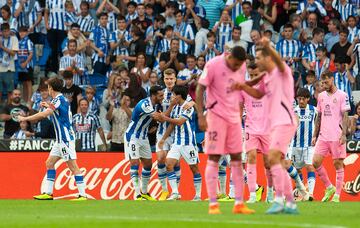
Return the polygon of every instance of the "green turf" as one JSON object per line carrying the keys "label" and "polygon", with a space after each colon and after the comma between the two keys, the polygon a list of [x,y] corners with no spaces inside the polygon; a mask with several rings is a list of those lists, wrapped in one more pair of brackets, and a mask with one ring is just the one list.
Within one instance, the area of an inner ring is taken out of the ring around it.
{"label": "green turf", "polygon": [[265,203],[260,203],[249,206],[257,211],[255,215],[232,215],[231,211],[233,204],[228,202],[221,204],[222,215],[207,215],[207,202],[188,202],[184,201],[170,202],[126,201],[97,201],[75,202],[62,200],[52,201],[17,200],[0,200],[0,226],[5,227],[12,227],[16,226],[20,227],[62,227],[66,226],[79,227],[121,227],[135,227],[139,228],[158,227],[165,227],[169,228],[178,227],[261,227],[265,228],[270,227],[306,227],[329,228],[352,227],[360,227],[360,203],[343,202],[338,204],[332,203],[309,202],[299,203],[300,215],[264,215],[265,211],[269,205]]}

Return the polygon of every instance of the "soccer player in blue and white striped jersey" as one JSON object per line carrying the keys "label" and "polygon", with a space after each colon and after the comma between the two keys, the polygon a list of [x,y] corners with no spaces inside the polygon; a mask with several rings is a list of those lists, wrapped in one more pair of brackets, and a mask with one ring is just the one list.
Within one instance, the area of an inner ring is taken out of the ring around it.
{"label": "soccer player in blue and white striped jersey", "polygon": [[319,46],[323,46],[323,42],[325,33],[323,29],[321,28],[314,28],[312,35],[313,36],[312,41],[305,44],[302,54],[302,63],[304,67],[308,70],[315,70],[316,54],[316,50]]}
{"label": "soccer player in blue and white striped jersey", "polygon": [[94,27],[94,20],[90,14],[89,13],[89,8],[90,6],[88,2],[84,1],[82,1],[80,5],[80,8],[81,12],[77,20],[77,24],[81,25],[80,26],[80,31],[86,36],[84,37],[88,37],[92,31]]}
{"label": "soccer player in blue and white striped jersey", "polygon": [[47,80],[49,93],[53,99],[50,103],[42,102],[41,106],[46,108],[45,110],[34,115],[26,117],[21,116],[17,117],[19,121],[37,121],[46,118],[50,116],[53,123],[56,135],[56,142],[52,148],[49,156],[46,162],[47,176],[45,183],[46,189],[43,193],[37,196],[34,196],[35,199],[42,200],[53,200],[53,188],[56,174],[55,165],[61,158],[65,161],[71,171],[75,175],[75,179],[79,192],[79,197],[75,200],[85,200],[87,199],[85,191],[85,182],[76,161],[77,158],[75,148],[75,135],[72,126],[72,116],[70,108],[70,104],[63,94],[60,92],[63,87],[63,79],[55,78]]}
{"label": "soccer player in blue and white striped jersey", "polygon": [[316,107],[308,104],[310,97],[310,92],[305,88],[300,88],[297,92],[296,96],[298,104],[295,108],[295,113],[298,117],[299,123],[297,130],[290,146],[288,157],[290,157],[295,167],[300,173],[301,169],[305,166],[307,171],[307,176],[309,192],[309,200],[312,201],[315,184],[315,170],[312,164],[312,161],[314,153],[314,149],[312,143],[312,139],[315,127],[315,119],[317,114]]}
{"label": "soccer player in blue and white striped jersey", "polygon": [[300,41],[298,40],[293,39],[293,37],[294,27],[289,23],[284,25],[284,39],[280,40],[277,44],[276,46],[276,50],[280,55],[282,59],[286,61],[287,65],[297,68],[297,63],[300,59],[300,56],[302,52],[302,45]]}
{"label": "soccer player in blue and white striped jersey", "polygon": [[[160,113],[156,111],[157,105],[160,105],[164,97],[164,92],[160,86],[155,86],[150,89],[150,97],[141,100],[135,107],[132,113],[131,122],[128,127],[124,136],[125,152],[126,158],[130,160],[130,173],[135,192],[134,197],[135,200],[155,200],[150,195],[147,189],[151,174],[152,162],[152,158],[151,149],[147,135],[149,126],[152,120],[158,121],[160,117]],[[141,190],[140,192],[139,173],[138,169],[141,161],[143,168],[141,178]]]}
{"label": "soccer player in blue and white striped jersey", "polygon": [[84,61],[83,57],[77,54],[76,53],[77,48],[77,44],[76,40],[73,39],[68,41],[68,54],[60,58],[60,65],[59,70],[61,75],[66,70],[73,72],[73,83],[76,85],[81,85],[82,83],[82,78],[85,66],[84,65]]}
{"label": "soccer player in blue and white striped jersey", "polygon": [[81,151],[95,151],[95,143],[96,131],[98,131],[101,139],[106,148],[106,141],[105,137],[104,132],[100,124],[100,121],[98,116],[89,112],[89,103],[87,99],[84,98],[79,101],[79,110],[81,111],[73,116],[73,128],[75,129],[76,139],[80,141]]}
{"label": "soccer player in blue and white striped jersey", "polygon": [[180,41],[180,47],[179,52],[182,54],[188,54],[190,50],[190,45],[194,45],[195,43],[195,37],[194,32],[190,24],[186,24],[183,20],[183,16],[181,12],[182,11],[176,10],[178,11],[175,11],[176,24],[174,27],[174,37],[179,39]]}
{"label": "soccer player in blue and white striped jersey", "polygon": [[193,178],[195,190],[195,194],[194,201],[201,201],[201,184],[202,180],[198,165],[199,161],[198,152],[196,146],[195,132],[192,126],[192,121],[194,121],[194,108],[192,107],[186,110],[188,91],[187,87],[176,85],[173,90],[176,105],[173,109],[170,116],[162,115],[163,119],[170,124],[162,138],[159,142],[158,145],[161,149],[167,138],[173,133],[174,137],[174,141],[169,152],[168,153],[166,159],[167,178],[172,189],[172,193],[168,200],[178,200],[179,196],[178,185],[175,170],[174,172],[174,167],[179,161],[182,156],[188,164],[193,174]]}

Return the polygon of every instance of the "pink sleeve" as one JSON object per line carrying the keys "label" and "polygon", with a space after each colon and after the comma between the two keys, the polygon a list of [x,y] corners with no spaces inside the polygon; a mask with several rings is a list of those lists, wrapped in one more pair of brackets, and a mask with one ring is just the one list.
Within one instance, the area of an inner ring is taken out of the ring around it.
{"label": "pink sleeve", "polygon": [[317,112],[321,113],[322,112],[321,107],[321,103],[320,94],[318,97],[317,105],[316,110],[317,108]]}
{"label": "pink sleeve", "polygon": [[208,62],[205,66],[205,67],[200,77],[198,82],[202,85],[206,86],[210,85],[213,80],[213,71],[211,67],[211,64],[209,63]]}
{"label": "pink sleeve", "polygon": [[343,113],[350,110],[351,109],[349,101],[349,99],[348,95],[344,95],[342,100],[341,98],[341,110]]}

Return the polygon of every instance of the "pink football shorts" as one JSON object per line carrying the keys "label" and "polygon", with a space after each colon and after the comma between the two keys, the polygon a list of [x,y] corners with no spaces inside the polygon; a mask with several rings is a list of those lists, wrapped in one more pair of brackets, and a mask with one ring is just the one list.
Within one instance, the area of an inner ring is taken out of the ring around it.
{"label": "pink football shorts", "polygon": [[295,134],[296,129],[296,125],[292,125],[290,124],[288,125],[280,125],[276,126],[271,130],[270,137],[270,144],[269,149],[273,150],[277,150],[281,151],[284,156],[285,156],[288,150],[288,147],[291,141]]}
{"label": "pink football shorts", "polygon": [[321,155],[321,156],[325,157],[331,154],[333,159],[338,159],[342,158],[342,159],[346,158],[346,144],[341,145],[339,141],[327,141],[319,140],[316,142],[315,149],[315,154]]}
{"label": "pink football shorts", "polygon": [[207,130],[205,134],[205,153],[207,154],[216,155],[233,154],[242,152],[242,129],[241,122],[237,123],[230,123],[226,121],[216,114],[215,114],[208,110],[206,118],[207,120]]}
{"label": "pink football shorts", "polygon": [[255,150],[259,151],[264,154],[268,154],[270,142],[270,136],[268,135],[260,135],[250,134],[246,133],[245,140],[247,141],[245,142],[246,152],[257,149]]}

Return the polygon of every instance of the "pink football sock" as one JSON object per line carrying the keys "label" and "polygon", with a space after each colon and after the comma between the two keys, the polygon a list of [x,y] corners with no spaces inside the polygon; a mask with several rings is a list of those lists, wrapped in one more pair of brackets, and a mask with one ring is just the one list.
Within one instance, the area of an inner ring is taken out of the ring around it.
{"label": "pink football sock", "polygon": [[268,187],[272,187],[273,185],[273,183],[270,169],[265,169],[265,171],[267,179],[267,185]]}
{"label": "pink football sock", "polygon": [[326,169],[321,165],[321,166],[316,169],[317,172],[320,178],[324,184],[326,188],[327,188],[332,185],[329,179]]}
{"label": "pink football sock", "polygon": [[254,193],[256,190],[256,180],[257,176],[256,169],[256,164],[247,164],[247,175],[248,179],[247,182],[249,190],[250,193]]}
{"label": "pink football sock", "polygon": [[344,168],[343,168],[336,170],[336,194],[339,195],[340,195],[341,192],[344,179]]}
{"label": "pink football sock", "polygon": [[292,182],[288,173],[287,170],[283,169],[284,188],[284,195],[287,202],[294,203],[294,199],[292,191]]}
{"label": "pink football sock", "polygon": [[244,183],[243,170],[241,161],[231,161],[230,164],[231,169],[232,179],[234,185],[235,191],[235,203],[242,203],[243,199]]}
{"label": "pink football sock", "polygon": [[216,203],[217,201],[217,197],[216,193],[217,189],[218,173],[218,162],[213,161],[208,159],[205,171],[205,180],[210,204],[211,203]]}
{"label": "pink football sock", "polygon": [[279,198],[283,197],[284,189],[284,180],[283,169],[281,165],[282,164],[277,164],[273,166],[270,169],[273,182],[276,193],[276,197],[280,197]]}

